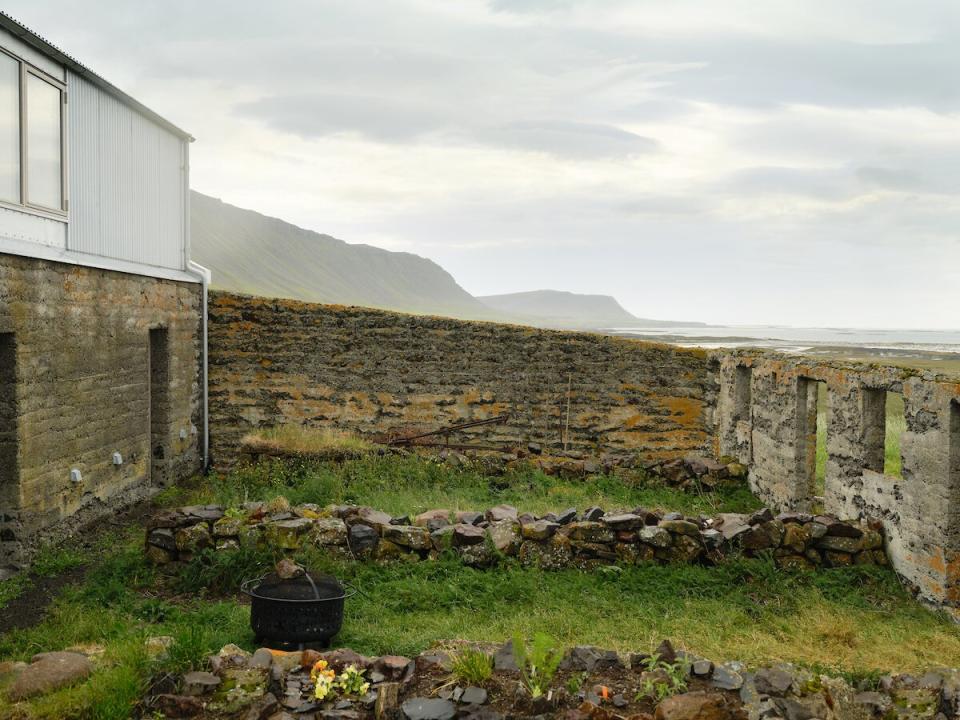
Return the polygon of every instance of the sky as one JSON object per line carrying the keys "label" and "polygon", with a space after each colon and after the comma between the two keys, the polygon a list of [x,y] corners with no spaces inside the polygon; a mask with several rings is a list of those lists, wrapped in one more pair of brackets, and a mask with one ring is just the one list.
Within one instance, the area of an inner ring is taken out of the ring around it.
{"label": "sky", "polygon": [[192,186],[197,190],[347,241],[420,254],[441,264],[471,293],[479,295],[548,288],[613,295],[636,316],[721,323],[904,328],[959,328],[960,315],[960,4],[952,0],[385,0],[163,0],[4,0],[5,10],[197,138],[191,150]]}

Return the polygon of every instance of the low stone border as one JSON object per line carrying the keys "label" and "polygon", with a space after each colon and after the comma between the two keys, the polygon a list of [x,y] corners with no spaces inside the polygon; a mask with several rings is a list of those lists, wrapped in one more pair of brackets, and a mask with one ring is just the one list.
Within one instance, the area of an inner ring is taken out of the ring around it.
{"label": "low stone border", "polygon": [[146,553],[155,564],[188,561],[199,551],[210,549],[225,551],[241,547],[267,547],[284,554],[312,546],[347,559],[383,561],[417,561],[433,559],[450,549],[469,565],[483,568],[503,557],[517,557],[521,563],[551,569],[573,567],[585,570],[613,564],[664,563],[716,563],[729,556],[771,553],[779,565],[796,569],[887,563],[881,524],[839,520],[831,516],[785,513],[775,517],[768,508],[751,514],[721,514],[715,517],[689,517],[644,509],[605,512],[596,506],[579,514],[575,508],[538,517],[504,504],[488,509],[485,513],[436,509],[412,517],[395,517],[367,506],[288,506],[282,497],[270,503],[252,503],[231,510],[218,506],[188,506],[156,515],[147,524]]}
{"label": "low stone border", "polygon": [[[653,656],[643,653],[622,654],[589,646],[577,646],[566,653],[545,695],[535,700],[523,690],[511,645],[480,645],[490,658],[491,677],[474,685],[452,676],[452,659],[464,649],[431,649],[412,659],[398,656],[366,657],[346,648],[320,653],[315,651],[279,652],[263,648],[252,654],[230,644],[208,660],[209,669],[184,674],[172,692],[147,698],[145,707],[168,717],[217,717],[375,720],[502,720],[521,717],[547,717],[571,720],[808,720],[815,718],[826,720],[928,720],[957,717],[960,710],[960,671],[939,670],[919,676],[887,675],[875,683],[857,685],[785,663],[751,669],[739,662],[716,663],[678,650],[664,640]],[[338,674],[349,666],[361,673],[367,684],[358,694],[317,701],[310,672],[318,661]]]}

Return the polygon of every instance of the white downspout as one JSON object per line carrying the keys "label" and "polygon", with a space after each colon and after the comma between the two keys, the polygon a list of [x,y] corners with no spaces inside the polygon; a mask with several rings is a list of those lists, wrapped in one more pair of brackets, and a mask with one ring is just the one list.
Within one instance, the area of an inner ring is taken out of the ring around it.
{"label": "white downspout", "polygon": [[205,474],[210,468],[209,398],[208,379],[208,306],[209,286],[213,276],[209,269],[191,260],[191,224],[189,166],[189,146],[193,139],[183,141],[183,153],[182,162],[184,225],[183,233],[184,241],[184,264],[187,271],[201,279],[202,285],[202,385],[203,420],[203,465],[202,470]]}
{"label": "white downspout", "polygon": [[202,312],[202,381],[203,411],[203,471],[205,474],[210,467],[209,399],[208,370],[209,365],[208,358],[208,293],[212,275],[210,270],[190,260],[189,265],[189,271],[201,278],[203,287]]}

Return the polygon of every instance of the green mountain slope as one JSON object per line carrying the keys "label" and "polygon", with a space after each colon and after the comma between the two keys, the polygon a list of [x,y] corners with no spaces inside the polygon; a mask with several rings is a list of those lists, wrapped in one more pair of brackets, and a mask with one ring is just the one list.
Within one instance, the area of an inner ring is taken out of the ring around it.
{"label": "green mountain slope", "polygon": [[502,319],[498,312],[481,303],[459,286],[450,274],[434,262],[411,253],[393,252],[366,245],[354,245],[249,210],[238,208],[197,192],[191,192],[191,258],[212,270],[214,287],[234,292],[336,304],[358,305],[416,313],[444,315],[472,319]]}

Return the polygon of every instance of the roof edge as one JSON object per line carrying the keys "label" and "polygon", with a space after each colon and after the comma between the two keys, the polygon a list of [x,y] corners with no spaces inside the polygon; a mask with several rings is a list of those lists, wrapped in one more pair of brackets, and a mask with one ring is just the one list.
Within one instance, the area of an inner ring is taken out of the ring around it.
{"label": "roof edge", "polygon": [[189,142],[196,140],[192,135],[166,119],[85,66],[21,23],[0,9],[0,26],[48,57],[60,63],[77,75],[84,78],[159,125]]}

